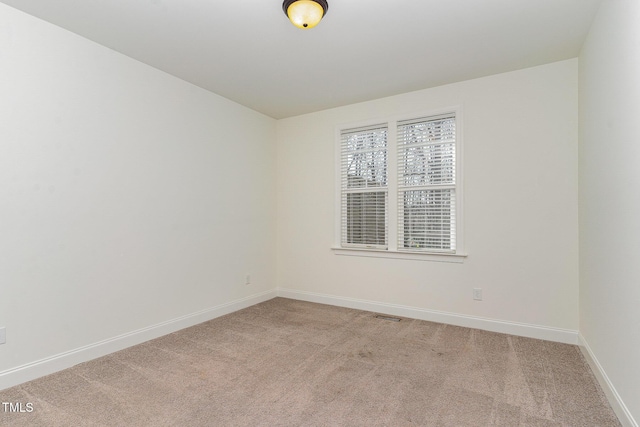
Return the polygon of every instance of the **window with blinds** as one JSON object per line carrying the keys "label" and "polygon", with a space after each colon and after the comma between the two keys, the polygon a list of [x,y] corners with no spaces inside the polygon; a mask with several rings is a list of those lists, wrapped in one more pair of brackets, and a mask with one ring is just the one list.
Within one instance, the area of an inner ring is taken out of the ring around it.
{"label": "window with blinds", "polygon": [[455,113],[397,122],[398,183],[398,250],[441,252],[456,252],[456,120]]}
{"label": "window with blinds", "polygon": [[341,130],[341,151],[341,243],[343,247],[387,248],[388,235],[387,230],[388,183],[387,178],[388,159],[387,138],[388,129],[387,124]]}
{"label": "window with blinds", "polygon": [[336,136],[336,213],[335,249],[342,255],[350,255],[458,262],[467,256],[464,252],[462,193],[462,167],[461,110],[454,107],[441,113],[417,115],[410,119],[390,117],[379,121],[377,125],[339,129]]}

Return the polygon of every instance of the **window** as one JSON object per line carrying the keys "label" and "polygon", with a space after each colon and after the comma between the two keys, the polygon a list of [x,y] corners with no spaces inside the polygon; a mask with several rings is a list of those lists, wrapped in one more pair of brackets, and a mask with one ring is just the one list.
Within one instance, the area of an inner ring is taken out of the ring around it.
{"label": "window", "polygon": [[398,206],[399,212],[398,249],[422,250],[444,252],[455,252],[456,246],[455,228],[456,224],[455,211],[456,181],[456,124],[455,115],[447,115],[439,117],[433,117],[397,122],[398,137]]}
{"label": "window", "polygon": [[341,163],[342,175],[341,184],[342,190],[341,199],[342,245],[356,247],[387,248],[387,205],[388,195],[387,172],[387,125],[380,125],[355,129],[348,129],[341,132]]}
{"label": "window", "polygon": [[[341,129],[339,133],[340,206],[339,223],[340,238],[339,249],[358,249],[392,253],[418,254],[461,255],[461,231],[460,139],[457,130],[458,117],[455,111],[446,114],[428,115],[417,118],[398,120],[389,120],[379,124]],[[396,130],[390,134],[389,129]]]}

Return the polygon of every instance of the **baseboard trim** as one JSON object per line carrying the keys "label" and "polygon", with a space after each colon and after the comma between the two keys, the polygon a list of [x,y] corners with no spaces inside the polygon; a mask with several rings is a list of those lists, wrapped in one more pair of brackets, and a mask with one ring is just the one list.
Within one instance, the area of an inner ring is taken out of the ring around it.
{"label": "baseboard trim", "polygon": [[505,321],[431,310],[421,308],[384,303],[310,292],[281,288],[277,288],[277,295],[282,297],[363,310],[398,316],[430,321],[514,335],[570,344],[578,344],[578,331]]}
{"label": "baseboard trim", "polygon": [[639,426],[617,392],[612,383],[582,334],[579,334],[579,346],[587,362],[590,366],[595,376],[613,409],[624,427],[639,427]]}
{"label": "baseboard trim", "polygon": [[85,362],[162,336],[251,306],[268,300],[277,296],[276,290],[270,290],[226,303],[140,329],[98,342],[4,371],[0,372],[0,390],[15,386],[31,380],[69,368],[79,363]]}

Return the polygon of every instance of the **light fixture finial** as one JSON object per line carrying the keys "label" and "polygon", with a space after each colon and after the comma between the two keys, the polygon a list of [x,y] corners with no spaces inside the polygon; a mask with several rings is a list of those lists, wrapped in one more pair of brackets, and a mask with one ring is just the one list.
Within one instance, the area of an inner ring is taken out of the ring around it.
{"label": "light fixture finial", "polygon": [[302,29],[310,29],[317,25],[327,12],[328,8],[328,4],[326,0],[285,0],[283,3],[283,11],[295,26]]}

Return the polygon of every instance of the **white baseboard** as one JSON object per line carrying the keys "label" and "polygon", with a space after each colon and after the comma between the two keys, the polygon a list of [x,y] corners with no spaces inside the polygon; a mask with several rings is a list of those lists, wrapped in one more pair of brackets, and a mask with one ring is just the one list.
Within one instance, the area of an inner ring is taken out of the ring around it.
{"label": "white baseboard", "polygon": [[595,355],[592,351],[584,337],[580,333],[579,338],[580,349],[591,368],[602,389],[621,423],[625,427],[639,427],[637,423],[612,384]]}
{"label": "white baseboard", "polygon": [[282,297],[350,308],[398,316],[490,331],[570,344],[578,344],[578,331],[505,321],[431,310],[414,307],[363,300],[323,294],[288,289],[278,288],[277,295]]}
{"label": "white baseboard", "polygon": [[363,310],[478,329],[570,344],[579,344],[580,348],[613,408],[624,427],[639,427],[607,376],[585,339],[577,331],[483,318],[386,303],[287,289],[279,288],[233,301],[144,328],[1,372],[0,373],[0,390],[20,384],[126,348],[251,306],[278,296],[288,298]]}
{"label": "white baseboard", "polygon": [[73,366],[150,340],[239,310],[268,300],[277,296],[275,289],[233,301],[154,325],[127,333],[27,364],[0,372],[0,390],[8,388]]}

